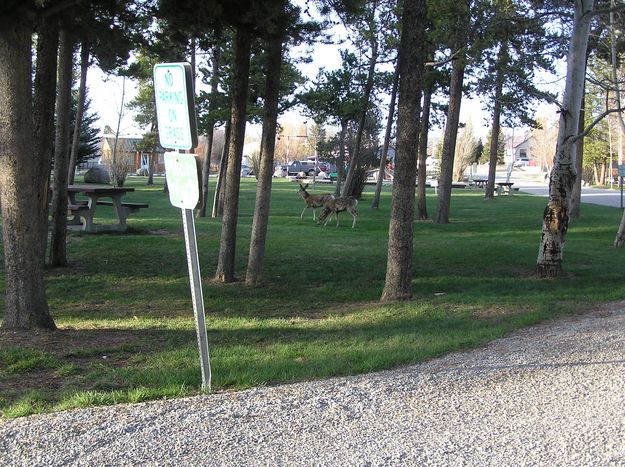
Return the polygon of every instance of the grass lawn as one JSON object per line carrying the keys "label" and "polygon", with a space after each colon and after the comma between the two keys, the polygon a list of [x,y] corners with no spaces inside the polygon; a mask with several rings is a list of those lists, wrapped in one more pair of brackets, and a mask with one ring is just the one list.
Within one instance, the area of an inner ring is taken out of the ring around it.
{"label": "grass lawn", "polygon": [[[517,329],[560,314],[584,311],[600,303],[621,300],[625,294],[624,251],[611,248],[622,212],[617,209],[583,204],[582,219],[571,224],[565,254],[566,277],[541,281],[531,276],[537,255],[544,199],[516,194],[484,202],[481,190],[453,190],[450,225],[415,222],[413,300],[406,303],[379,305],[385,274],[390,191],[385,189],[379,211],[371,211],[372,188],[366,190],[360,202],[357,229],[351,230],[351,216],[343,214],[340,228],[315,226],[309,209],[302,221],[299,216],[304,204],[297,194],[297,184],[274,179],[263,287],[247,289],[242,282],[224,285],[213,282],[221,222],[209,218],[196,220],[206,308],[214,390],[220,391],[366,372],[422,361],[451,351],[477,346]],[[0,331],[0,409],[5,418],[76,407],[197,394],[201,381],[180,211],[171,207],[161,185],[146,188],[144,177],[127,181],[137,190],[127,196],[129,201],[148,202],[151,207],[129,217],[129,234],[68,234],[69,267],[47,271],[48,301],[59,331],[35,333]],[[244,278],[255,195],[255,179],[243,179],[237,245],[237,277]],[[429,192],[430,215],[434,214],[437,198]],[[111,208],[100,207],[100,216],[113,216]],[[313,193],[332,189],[322,186]]]}

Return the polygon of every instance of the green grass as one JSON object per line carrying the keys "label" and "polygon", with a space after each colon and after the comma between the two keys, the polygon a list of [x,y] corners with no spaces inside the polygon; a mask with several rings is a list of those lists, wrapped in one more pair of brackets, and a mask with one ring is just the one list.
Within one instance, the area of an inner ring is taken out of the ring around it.
{"label": "green grass", "polygon": [[[354,231],[348,214],[339,228],[315,226],[310,212],[299,218],[303,205],[294,183],[274,180],[263,287],[247,288],[241,282],[225,285],[213,282],[218,250],[220,225],[218,219],[198,219],[196,225],[202,272],[214,390],[235,390],[248,387],[366,372],[422,361],[452,351],[477,346],[515,330],[564,313],[581,312],[603,302],[619,300],[624,296],[623,251],[611,247],[621,212],[613,208],[583,205],[582,219],[572,224],[567,239],[564,277],[550,280],[534,279],[531,274],[536,258],[545,199],[520,195],[484,201],[480,191],[458,190],[453,193],[450,225],[414,222],[413,301],[392,305],[378,303],[385,277],[390,191],[384,190],[380,210],[370,210],[372,190],[367,188],[359,205],[360,218]],[[48,300],[59,332],[30,335],[0,334],[0,409],[5,418],[47,411],[190,395],[199,392],[200,374],[180,212],[171,206],[160,185],[148,189],[140,177],[128,181],[136,190],[127,200],[150,203],[150,208],[129,217],[129,234],[85,235],[71,232],[68,245],[69,267],[47,271]],[[254,203],[255,180],[243,179],[237,242],[237,277],[244,278]],[[97,208],[102,222],[113,217],[111,208]],[[437,199],[429,192],[428,207],[433,215]]]}

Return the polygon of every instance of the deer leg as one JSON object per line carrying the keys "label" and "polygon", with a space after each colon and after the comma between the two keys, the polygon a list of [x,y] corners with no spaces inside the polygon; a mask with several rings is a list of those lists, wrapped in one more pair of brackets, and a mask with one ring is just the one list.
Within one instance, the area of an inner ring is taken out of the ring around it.
{"label": "deer leg", "polygon": [[339,227],[339,213],[338,211],[335,213],[336,217],[336,227]]}
{"label": "deer leg", "polygon": [[353,210],[355,211],[350,211],[351,216],[352,214],[353,220],[352,229],[356,227],[355,226],[358,214],[357,211]]}
{"label": "deer leg", "polygon": [[305,211],[308,207],[307,205],[303,210],[300,216],[300,219],[303,219],[303,215]]}
{"label": "deer leg", "polygon": [[313,213],[313,220],[316,220],[316,208],[313,207],[312,209]]}
{"label": "deer leg", "polygon": [[324,226],[327,226],[328,223],[331,218],[333,213],[331,212],[330,212],[327,217],[325,221]]}

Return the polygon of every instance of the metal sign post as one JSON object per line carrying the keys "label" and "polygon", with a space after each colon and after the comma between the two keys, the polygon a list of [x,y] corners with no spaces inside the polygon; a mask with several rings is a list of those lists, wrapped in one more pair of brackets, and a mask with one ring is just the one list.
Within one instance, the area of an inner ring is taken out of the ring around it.
{"label": "metal sign post", "polygon": [[193,209],[182,209],[182,215],[186,247],[188,268],[190,281],[190,285],[196,326],[196,331],[200,356],[202,384],[202,391],[206,392],[211,390],[211,372],[207,333],[206,329],[204,304],[196,236]]}
{"label": "metal sign post", "polygon": [[[165,165],[170,201],[175,207],[181,207],[191,293],[195,320],[201,367],[202,391],[211,391],[211,374],[201,277],[193,211],[200,198],[200,185],[199,163],[195,156],[176,152],[165,152]],[[191,66],[187,63],[164,63],[155,65],[153,70],[155,99],[160,144],[165,148],[188,150],[197,146],[198,141],[195,111],[193,81]]]}
{"label": "metal sign post", "polygon": [[196,325],[196,329],[200,358],[203,391],[211,391],[211,372],[205,318],[205,313],[195,226],[193,211],[198,202],[200,196],[198,178],[199,160],[191,154],[182,154],[175,152],[165,152],[165,165],[168,178],[169,195],[172,206],[181,207],[191,293]]}

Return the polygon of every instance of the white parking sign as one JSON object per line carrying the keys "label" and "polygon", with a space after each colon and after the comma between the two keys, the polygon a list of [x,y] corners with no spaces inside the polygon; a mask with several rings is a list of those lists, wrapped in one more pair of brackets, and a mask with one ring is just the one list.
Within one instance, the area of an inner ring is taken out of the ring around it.
{"label": "white parking sign", "polygon": [[162,63],[154,66],[154,85],[156,109],[160,143],[164,148],[189,150],[197,145],[197,130],[195,113],[193,83],[191,66],[187,63]]}

